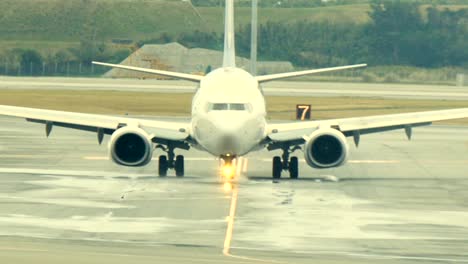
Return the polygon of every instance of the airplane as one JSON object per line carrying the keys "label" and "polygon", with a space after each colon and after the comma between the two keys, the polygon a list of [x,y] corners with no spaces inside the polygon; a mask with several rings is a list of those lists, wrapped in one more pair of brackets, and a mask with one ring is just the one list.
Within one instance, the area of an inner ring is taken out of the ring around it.
{"label": "airplane", "polygon": [[234,19],[234,0],[226,0],[223,65],[205,76],[97,62],[93,64],[159,75],[189,81],[198,84],[192,103],[190,121],[168,121],[59,111],[0,105],[0,114],[24,118],[30,122],[45,124],[47,137],[55,126],[93,132],[97,134],[98,143],[101,144],[105,135],[110,135],[108,146],[110,159],[118,165],[133,167],[146,166],[152,159],[154,149],[161,149],[166,153],[158,157],[158,172],[161,177],[167,176],[169,168],[174,170],[177,177],[184,177],[184,155],[176,155],[176,150],[200,149],[224,161],[223,166],[226,178],[232,178],[236,159],[247,154],[264,149],[282,151],[282,155],[273,157],[272,162],[272,178],[276,179],[281,178],[282,171],[289,172],[289,177],[295,179],[299,177],[299,161],[297,156],[291,156],[296,150],[303,150],[305,159],[308,165],[317,169],[333,168],[344,165],[349,155],[348,137],[352,138],[357,147],[362,135],[399,129],[403,129],[410,140],[413,127],[429,125],[434,121],[463,118],[468,117],[468,108],[411,113],[297,122],[273,123],[267,122],[265,100],[261,87],[263,83],[276,80],[319,73],[366,67],[366,64],[361,64],[259,76],[255,76],[236,66],[235,60]]}

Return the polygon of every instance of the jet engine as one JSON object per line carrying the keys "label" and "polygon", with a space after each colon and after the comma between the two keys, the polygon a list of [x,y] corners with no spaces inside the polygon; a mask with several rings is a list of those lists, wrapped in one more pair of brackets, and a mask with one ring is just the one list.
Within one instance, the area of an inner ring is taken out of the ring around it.
{"label": "jet engine", "polygon": [[113,161],[119,165],[135,167],[146,165],[152,160],[153,148],[150,136],[141,128],[125,126],[115,131],[112,135],[109,142],[109,153]]}
{"label": "jet engine", "polygon": [[304,150],[305,158],[309,166],[319,169],[337,167],[343,165],[347,159],[349,148],[345,135],[336,129],[328,128],[319,128],[310,135]]}

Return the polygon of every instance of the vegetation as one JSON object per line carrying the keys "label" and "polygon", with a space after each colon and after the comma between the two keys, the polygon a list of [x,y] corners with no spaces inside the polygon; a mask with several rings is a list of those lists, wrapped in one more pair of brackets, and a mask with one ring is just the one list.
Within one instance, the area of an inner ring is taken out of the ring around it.
{"label": "vegetation", "polygon": [[[262,60],[290,60],[297,66],[310,67],[320,67],[353,63],[368,62],[373,65],[404,65],[429,68],[451,66],[468,67],[468,8],[462,9],[442,9],[432,6],[421,6],[417,3],[397,0],[381,0],[371,3],[369,14],[370,21],[366,23],[339,23],[329,20],[314,22],[304,20],[292,23],[268,22],[261,24],[259,30],[259,54]],[[198,47],[222,49],[223,35],[215,33],[194,32],[196,33],[184,33],[177,36],[169,37],[165,35],[167,41],[177,41],[189,47]],[[237,49],[240,54],[246,56],[250,53],[250,26],[239,27],[237,34]],[[161,38],[155,41],[149,40],[141,43],[162,43]]]}
{"label": "vegetation", "polygon": [[[340,5],[351,5],[359,3],[369,4],[369,0],[337,0],[333,1],[311,0],[262,0],[258,2],[259,7],[289,8],[296,7],[304,7],[308,8],[313,7],[333,6]],[[192,0],[193,5],[200,7],[224,6],[224,0]],[[241,0],[236,3],[239,6],[251,6],[251,0]]]}
{"label": "vegetation", "polygon": [[[435,82],[445,81],[446,76],[453,79],[456,71],[466,71],[468,61],[468,0],[433,0],[429,1],[389,0],[316,1],[312,0],[287,0],[279,1],[261,0],[259,54],[261,60],[289,60],[297,67],[321,67],[366,62],[375,67],[364,76],[357,76],[354,80],[377,81],[399,81],[422,79],[435,73],[421,70],[421,68],[444,69]],[[193,0],[193,4],[200,6],[195,9],[188,1],[92,0],[39,0],[32,2],[28,0],[6,0],[0,2],[0,37],[0,74],[29,75],[97,75],[105,69],[92,67],[90,61],[94,59],[112,62],[119,62],[140,46],[149,43],[165,43],[176,41],[188,47],[199,47],[221,50],[223,45],[222,26],[222,0]],[[250,9],[248,0],[240,1],[236,11],[237,33],[237,49],[240,55],[246,56],[250,55]],[[402,70],[384,77],[380,72],[381,67],[410,70],[406,74]]]}

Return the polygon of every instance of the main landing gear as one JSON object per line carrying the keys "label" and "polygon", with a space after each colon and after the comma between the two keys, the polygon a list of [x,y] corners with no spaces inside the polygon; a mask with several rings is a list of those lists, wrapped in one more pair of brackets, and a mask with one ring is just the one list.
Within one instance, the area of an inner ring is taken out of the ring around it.
{"label": "main landing gear", "polygon": [[184,156],[180,155],[175,156],[174,149],[173,147],[169,146],[167,148],[160,146],[157,147],[160,148],[164,150],[167,154],[167,155],[168,156],[164,155],[159,156],[158,164],[158,168],[159,176],[163,177],[167,176],[168,169],[174,169],[177,177],[183,177],[184,175]]}
{"label": "main landing gear", "polygon": [[296,150],[301,148],[299,147],[293,147],[292,150],[289,146],[287,147],[282,148],[283,152],[282,156],[276,156],[273,158],[272,169],[272,175],[273,179],[277,179],[281,178],[281,174],[283,170],[288,171],[291,179],[297,179],[299,175],[299,165],[298,158],[296,157],[291,157],[290,159],[290,154],[294,152]]}

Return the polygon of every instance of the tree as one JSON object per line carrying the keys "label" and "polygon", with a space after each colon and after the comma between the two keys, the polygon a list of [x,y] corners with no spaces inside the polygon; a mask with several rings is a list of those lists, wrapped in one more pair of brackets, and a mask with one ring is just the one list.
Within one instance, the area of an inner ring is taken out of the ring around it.
{"label": "tree", "polygon": [[32,74],[37,74],[42,68],[43,63],[43,59],[40,53],[35,50],[29,49],[25,49],[27,50],[19,50],[20,60],[20,65],[23,72],[26,72]]}
{"label": "tree", "polygon": [[417,46],[419,34],[422,27],[422,19],[419,10],[419,4],[414,2],[397,0],[380,0],[372,3],[370,12],[371,22],[368,27],[368,32],[371,52],[373,56],[378,62],[386,64],[407,64],[410,59],[409,57],[414,56],[413,52],[417,50]]}

